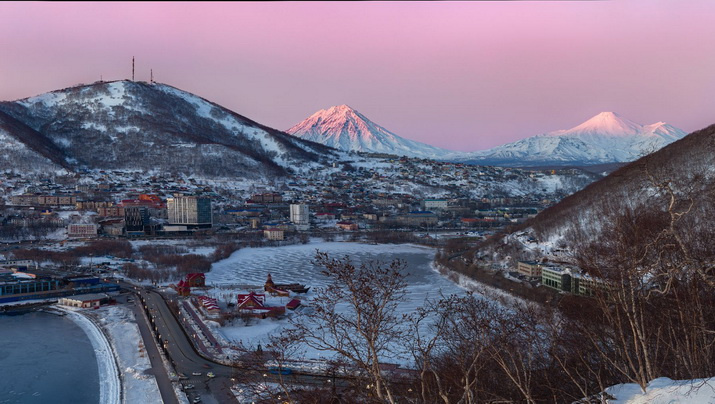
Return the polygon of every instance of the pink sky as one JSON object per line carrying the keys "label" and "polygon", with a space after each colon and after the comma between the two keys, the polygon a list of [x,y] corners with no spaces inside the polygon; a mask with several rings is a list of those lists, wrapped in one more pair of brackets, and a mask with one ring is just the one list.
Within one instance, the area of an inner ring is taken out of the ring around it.
{"label": "pink sky", "polygon": [[284,130],[320,109],[346,103],[400,136],[449,149],[468,151],[484,149],[548,131],[571,128],[601,111],[613,111],[642,124],[664,121],[690,132],[715,122],[715,2],[709,0],[669,1],[645,0],[616,0],[612,1],[532,2],[339,2],[201,3],[0,3],[0,100],[14,100],[77,84],[131,77],[131,56],[136,56],[137,80],[148,80],[151,67],[157,80],[202,96],[268,126]]}

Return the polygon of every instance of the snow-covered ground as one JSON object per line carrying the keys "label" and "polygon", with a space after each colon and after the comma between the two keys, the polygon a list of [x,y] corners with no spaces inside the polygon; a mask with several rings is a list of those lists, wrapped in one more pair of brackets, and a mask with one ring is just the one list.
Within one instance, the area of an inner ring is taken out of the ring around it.
{"label": "snow-covered ground", "polygon": [[162,402],[155,376],[145,373],[152,367],[136,322],[134,314],[129,307],[121,305],[103,307],[92,311],[98,316],[103,327],[108,333],[117,356],[123,378],[123,385],[124,399],[126,403],[141,403]]}
{"label": "snow-covered ground", "polygon": [[[56,306],[63,311],[83,329],[90,339],[95,350],[100,372],[100,395],[102,404],[108,404],[120,403],[120,390],[123,403],[157,403],[162,401],[155,377],[145,373],[152,367],[147,354],[133,313],[129,307],[120,305],[102,307],[95,310],[75,309],[62,306]],[[94,321],[99,321],[104,331],[100,330]]]}
{"label": "snow-covered ground", "polygon": [[611,404],[675,404],[679,403],[700,404],[710,404],[715,403],[715,378],[676,381],[665,377],[652,380],[646,388],[645,394],[638,385],[632,383],[615,385],[605,391],[616,399],[607,401]]}
{"label": "snow-covered ground", "polygon": [[[295,294],[290,297],[267,297],[267,305],[285,305],[293,297],[303,298],[303,310],[310,310],[310,301],[315,297],[314,290],[328,285],[328,280],[312,262],[317,250],[328,253],[332,258],[341,258],[348,254],[356,265],[372,259],[387,263],[398,257],[407,263],[407,300],[401,305],[399,314],[413,312],[428,299],[438,299],[443,295],[448,296],[452,294],[465,295],[465,289],[441,276],[432,266],[435,249],[414,245],[376,245],[347,242],[318,242],[313,243],[280,247],[249,248],[239,250],[228,258],[213,265],[211,272],[207,273],[206,283],[210,288],[206,293],[221,300],[235,299],[235,293],[246,293],[249,289],[261,293],[269,272],[276,283],[302,283],[313,288],[306,295]],[[229,341],[242,344],[248,348],[256,349],[260,343],[263,348],[269,343],[270,337],[279,334],[290,325],[289,318],[300,314],[300,308],[296,313],[289,310],[284,318],[252,319],[247,327],[240,319],[225,327],[214,327],[220,336]],[[306,350],[305,357],[315,359],[326,356],[326,353]],[[403,362],[405,358],[390,358],[392,362]]]}

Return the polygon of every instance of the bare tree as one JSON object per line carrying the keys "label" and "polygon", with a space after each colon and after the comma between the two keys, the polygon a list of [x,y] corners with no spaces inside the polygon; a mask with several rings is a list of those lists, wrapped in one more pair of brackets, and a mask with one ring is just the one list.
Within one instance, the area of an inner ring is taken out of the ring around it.
{"label": "bare tree", "polygon": [[403,317],[395,314],[406,295],[405,262],[396,259],[387,265],[373,260],[356,266],[348,256],[338,259],[329,257],[327,253],[317,251],[314,262],[322,268],[322,273],[329,278],[329,285],[318,290],[312,305],[312,313],[294,318],[292,322],[306,344],[313,349],[334,353],[358,370],[357,377],[380,402],[396,403],[395,392],[382,371],[380,361],[388,355],[406,354],[395,350],[404,344],[407,329]]}

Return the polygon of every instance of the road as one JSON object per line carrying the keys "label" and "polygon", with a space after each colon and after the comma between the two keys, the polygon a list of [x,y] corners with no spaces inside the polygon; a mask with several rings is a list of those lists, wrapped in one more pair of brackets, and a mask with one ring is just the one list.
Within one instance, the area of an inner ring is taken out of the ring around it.
{"label": "road", "polygon": [[[203,403],[238,403],[230,388],[238,378],[240,382],[256,384],[270,382],[278,382],[279,376],[267,373],[260,369],[246,365],[239,367],[226,366],[207,359],[198,354],[193,345],[176,318],[167,305],[163,297],[156,291],[137,289],[143,307],[149,314],[148,318],[154,335],[160,338],[164,349],[178,373],[185,375],[187,379],[181,381],[183,386],[192,385],[194,387],[186,390],[191,400],[198,395]],[[338,381],[336,377],[297,374],[293,374],[287,377],[295,382],[305,385],[325,385],[330,382],[342,385],[342,381]],[[216,376],[212,379],[206,376],[206,372],[211,372]]]}
{"label": "road", "polygon": [[151,362],[153,375],[155,376],[160,393],[164,404],[170,404],[179,403],[166,370],[155,342],[154,338],[144,317],[143,309],[138,301],[130,305],[134,313],[146,350]]}
{"label": "road", "polygon": [[[185,375],[188,379],[182,381],[183,386],[193,385],[195,387],[185,390],[192,401],[195,397],[200,397],[202,403],[238,403],[229,388],[232,383],[230,379],[235,373],[234,368],[209,361],[199,355],[169,309],[162,297],[157,292],[141,290],[138,292],[142,298],[142,302],[149,314],[149,319],[155,336],[159,338],[175,369],[179,373]],[[216,376],[213,381],[205,374],[212,371]]]}

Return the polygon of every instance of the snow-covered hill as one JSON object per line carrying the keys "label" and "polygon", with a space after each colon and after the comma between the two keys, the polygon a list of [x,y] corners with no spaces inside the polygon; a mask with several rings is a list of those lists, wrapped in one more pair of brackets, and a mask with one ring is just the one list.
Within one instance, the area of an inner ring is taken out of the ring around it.
{"label": "snow-covered hill", "polygon": [[650,125],[641,125],[612,112],[602,112],[576,127],[566,130],[560,130],[531,137],[483,151],[447,156],[449,160],[489,165],[526,166],[565,165],[590,165],[619,162],[629,162],[651,153],[685,136],[685,132],[661,121]]}
{"label": "snow-covered hill", "polygon": [[124,80],[72,87],[13,102],[0,102],[0,129],[5,129],[3,133],[21,143],[36,154],[47,159],[47,164],[59,165],[71,169],[126,169],[196,174],[214,177],[253,177],[272,174],[279,175],[330,163],[339,157],[339,152],[315,143],[305,141],[260,124],[202,98],[165,84],[137,82]]}
{"label": "snow-covered hill", "polygon": [[381,126],[371,121],[361,113],[346,105],[340,105],[321,110],[286,131],[288,133],[304,139],[319,143],[345,151],[353,151],[392,154],[411,157],[439,159],[443,156],[454,152],[400,137]]}

